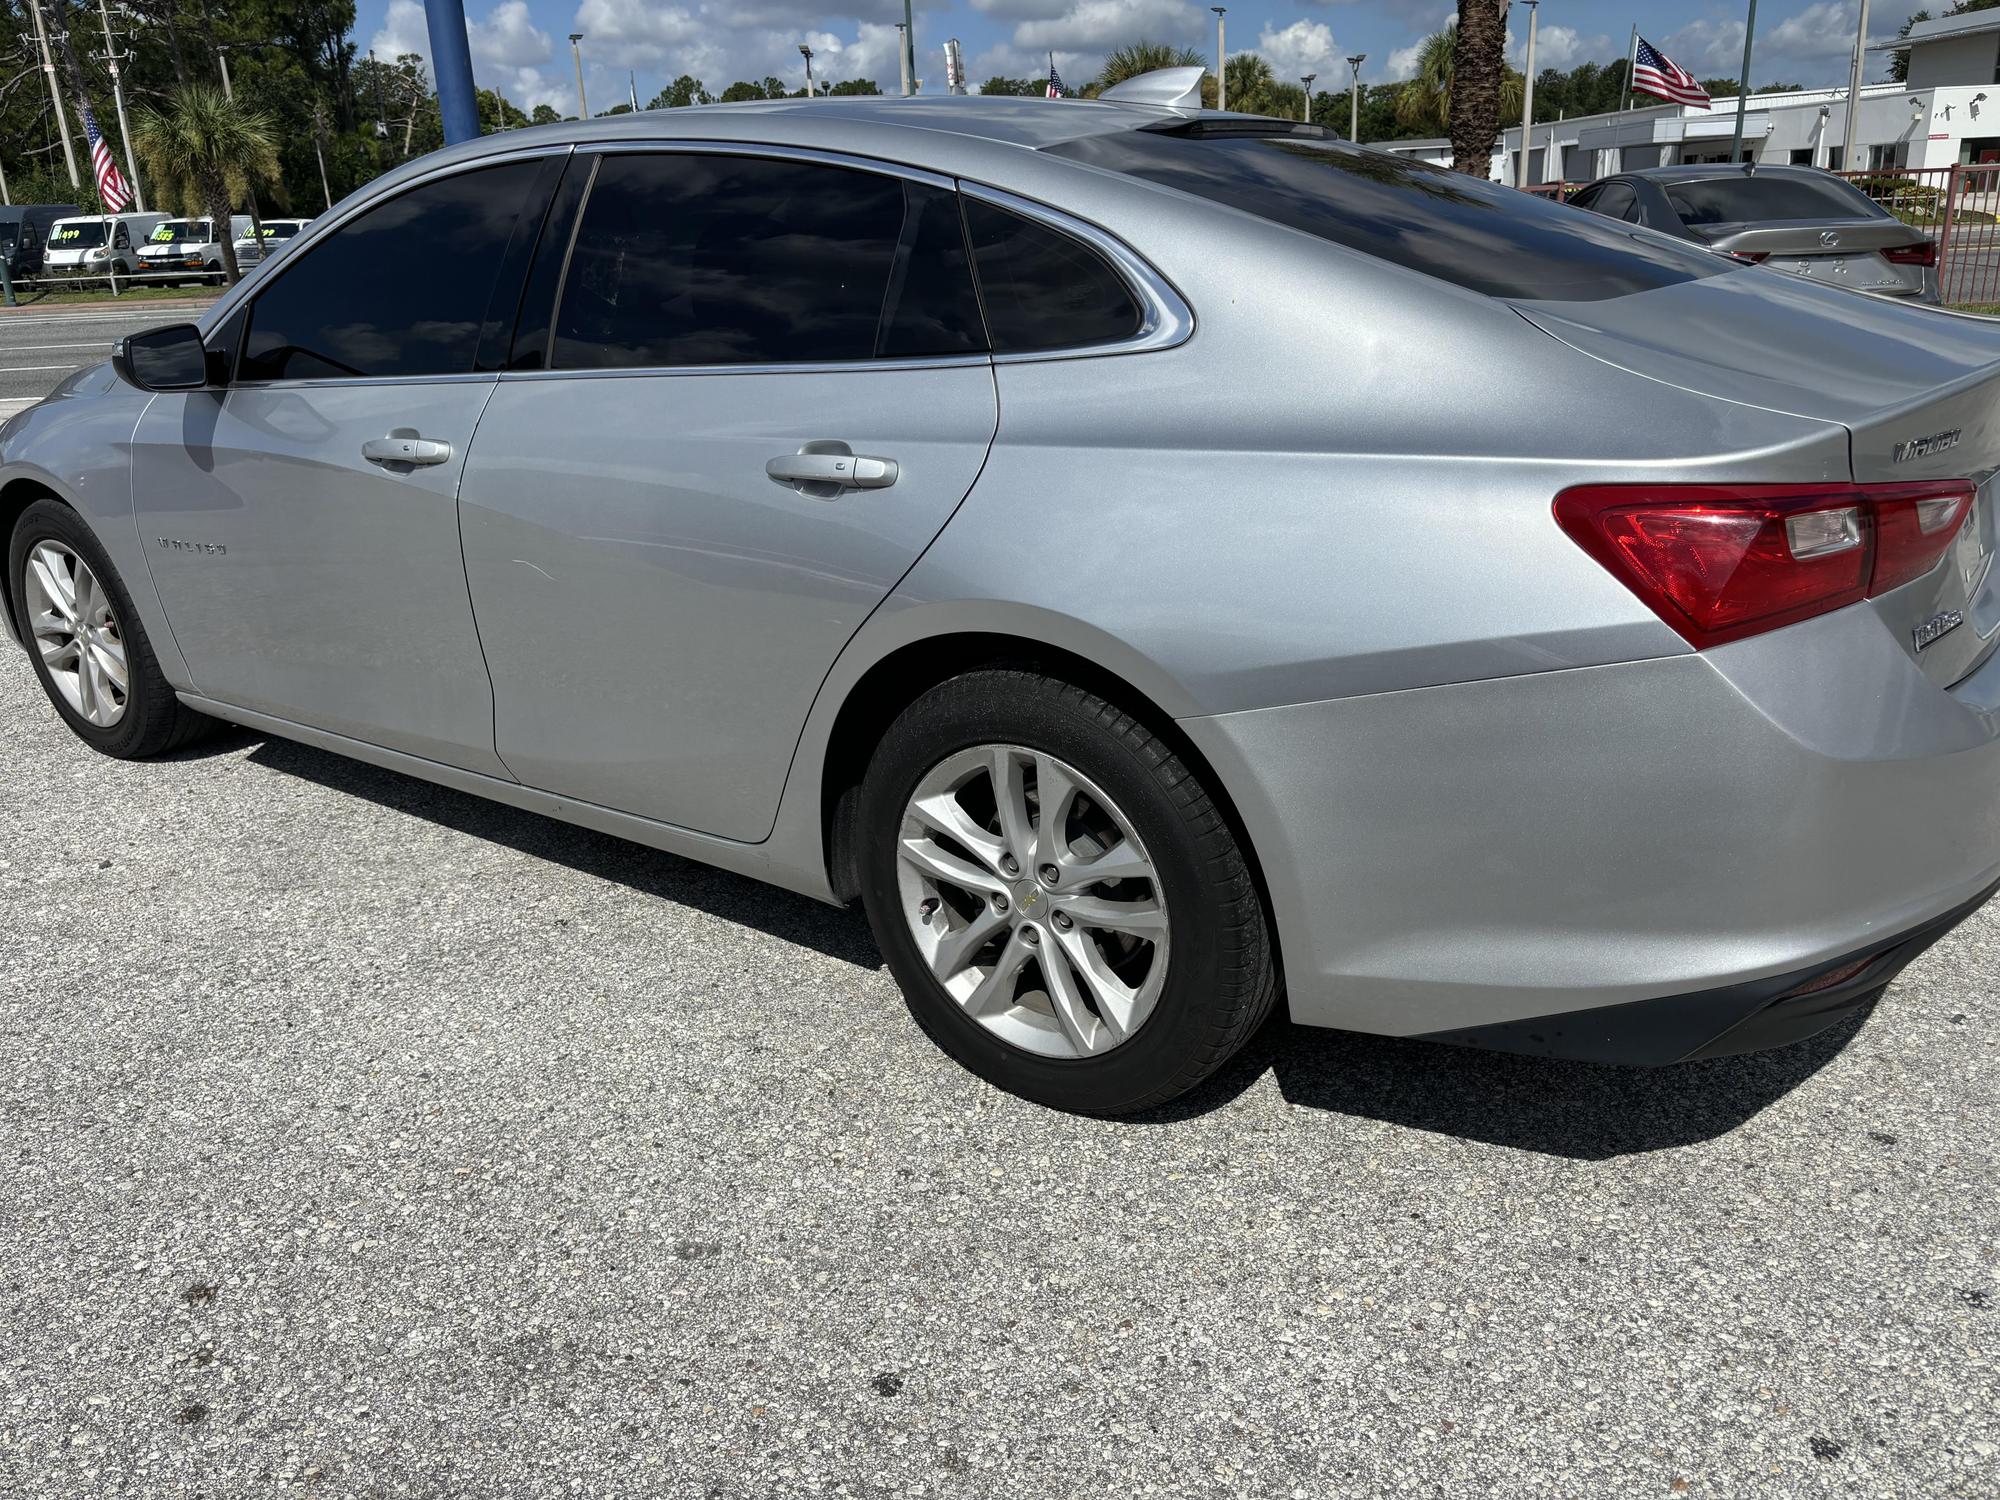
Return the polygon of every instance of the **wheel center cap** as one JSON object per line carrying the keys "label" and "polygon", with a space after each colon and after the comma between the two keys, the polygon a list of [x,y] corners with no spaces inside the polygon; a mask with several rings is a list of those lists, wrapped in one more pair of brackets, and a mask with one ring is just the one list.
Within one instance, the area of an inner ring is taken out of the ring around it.
{"label": "wheel center cap", "polygon": [[1018,910],[1025,916],[1035,916],[1044,903],[1043,893],[1036,885],[1029,883],[1016,888],[1015,903]]}

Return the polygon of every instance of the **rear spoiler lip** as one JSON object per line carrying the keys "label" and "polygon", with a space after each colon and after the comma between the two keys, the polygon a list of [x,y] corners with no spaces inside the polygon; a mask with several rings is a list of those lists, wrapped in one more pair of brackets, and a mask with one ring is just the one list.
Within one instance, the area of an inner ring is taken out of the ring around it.
{"label": "rear spoiler lip", "polygon": [[[1930,237],[1921,230],[1893,219],[1826,220],[1783,225],[1736,226],[1730,225],[1708,226],[1696,231],[1710,249],[1727,252],[1814,253],[1880,249],[1921,244]],[[1818,237],[1827,230],[1838,236],[1836,245],[1826,246]]]}

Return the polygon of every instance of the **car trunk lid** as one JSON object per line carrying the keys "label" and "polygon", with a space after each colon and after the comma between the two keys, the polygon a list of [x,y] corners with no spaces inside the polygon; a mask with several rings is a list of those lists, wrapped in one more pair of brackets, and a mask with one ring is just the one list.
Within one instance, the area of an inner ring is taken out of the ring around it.
{"label": "car trunk lid", "polygon": [[1713,250],[1760,262],[1770,269],[1818,281],[1845,290],[1904,296],[1922,291],[1924,282],[1920,266],[1892,263],[1883,252],[1913,250],[1926,244],[1929,238],[1921,231],[1889,218],[1832,219],[1757,225],[1721,224],[1691,226],[1691,232]]}
{"label": "car trunk lid", "polygon": [[1679,387],[1739,403],[1840,423],[1849,431],[1852,478],[1862,484],[1969,478],[1981,487],[1976,505],[1941,563],[1923,577],[1870,602],[1931,679],[1946,686],[1967,675],[2000,644],[2000,577],[1992,562],[2000,533],[2000,323],[1832,292],[1747,268],[1740,272],[1595,302],[1514,302],[1517,311],[1546,333],[1604,362]]}

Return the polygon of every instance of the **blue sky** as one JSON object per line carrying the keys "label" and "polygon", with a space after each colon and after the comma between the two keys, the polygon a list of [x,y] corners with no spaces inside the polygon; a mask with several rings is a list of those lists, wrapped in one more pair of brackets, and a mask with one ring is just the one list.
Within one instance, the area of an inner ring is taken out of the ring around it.
{"label": "blue sky", "polygon": [[[899,0],[500,0],[466,0],[477,80],[527,108],[544,101],[573,114],[576,102],[567,34],[581,30],[591,108],[599,112],[626,95],[628,70],[635,71],[641,104],[679,73],[692,73],[717,93],[732,80],[776,74],[795,86],[802,80],[801,41],[814,47],[816,76],[871,77],[890,90],[896,83],[895,23],[903,14]],[[1066,81],[1079,84],[1092,76],[1107,47],[1143,37],[1214,48],[1214,19],[1201,0],[919,0],[915,7],[920,71],[927,91],[943,89],[942,44],[948,36],[961,40],[974,84],[994,73],[1041,76],[1051,50]],[[1288,79],[1312,71],[1338,89],[1350,53],[1367,53],[1363,79],[1377,83],[1407,76],[1415,43],[1456,11],[1450,0],[1245,0],[1228,8],[1227,49],[1260,52]],[[1538,43],[1538,68],[1623,55],[1631,25],[1697,76],[1734,76],[1740,64],[1744,7],[1678,0],[1543,0]],[[1845,82],[1856,19],[1856,0],[1762,0],[1754,79],[1826,84]],[[364,50],[429,52],[421,0],[361,0],[358,33]],[[1890,0],[1871,12],[1871,41],[1891,37],[1906,15]],[[1526,12],[1516,7],[1509,43],[1518,66]],[[1878,54],[1869,76],[1882,76]]]}

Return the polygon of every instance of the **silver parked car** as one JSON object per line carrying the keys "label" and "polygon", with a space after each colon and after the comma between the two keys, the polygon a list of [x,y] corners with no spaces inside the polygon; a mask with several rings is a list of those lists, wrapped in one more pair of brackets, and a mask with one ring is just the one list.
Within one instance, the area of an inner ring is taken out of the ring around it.
{"label": "silver parked car", "polygon": [[1846,290],[1939,303],[1937,244],[1926,232],[1903,222],[1844,179],[1810,167],[1698,164],[1637,170],[1601,179],[1577,191],[1569,200],[1575,206],[1693,240],[1711,250]]}
{"label": "silver parked car", "polygon": [[629,115],[494,136],[404,165],[310,226],[281,260],[191,324],[141,334],[0,430],[6,611],[59,715],[95,749],[155,755],[226,719],[841,902],[859,899],[917,1020],[953,1056],[1002,1086],[1064,1108],[1113,1113],[1165,1101],[1219,1067],[1283,997],[1294,1021],[1584,1058],[1659,1063],[1792,1041],[1861,1006],[2000,881],[2000,604],[1991,477],[2000,463],[2000,338],[1987,323],[1842,297],[1495,185],[1349,146],[1311,128],[1148,102],[1147,86],[1098,103],[966,98],[780,102]]}

